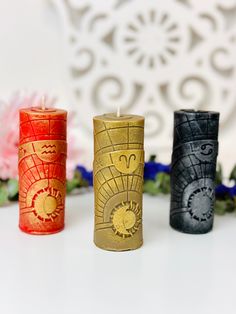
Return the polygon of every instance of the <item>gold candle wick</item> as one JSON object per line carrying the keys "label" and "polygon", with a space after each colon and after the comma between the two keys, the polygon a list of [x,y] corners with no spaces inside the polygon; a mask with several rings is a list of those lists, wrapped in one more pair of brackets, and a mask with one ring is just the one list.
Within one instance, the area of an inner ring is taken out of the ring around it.
{"label": "gold candle wick", "polygon": [[45,96],[42,96],[41,103],[41,109],[44,110],[45,110]]}
{"label": "gold candle wick", "polygon": [[120,117],[120,106],[118,106],[117,109],[117,117]]}

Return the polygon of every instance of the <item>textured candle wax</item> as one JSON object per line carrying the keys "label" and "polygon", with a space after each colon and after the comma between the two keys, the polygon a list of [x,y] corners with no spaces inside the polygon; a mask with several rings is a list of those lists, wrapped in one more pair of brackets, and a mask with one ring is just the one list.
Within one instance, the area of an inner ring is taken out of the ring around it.
{"label": "textured candle wax", "polygon": [[144,156],[143,144],[144,138],[144,117],[133,115],[121,115],[118,117],[114,114],[106,114],[94,118],[94,181],[95,203],[95,223],[94,240],[96,245],[101,248],[109,250],[119,251],[135,249],[141,246],[143,242],[142,233],[142,202],[143,180]]}
{"label": "textured candle wax", "polygon": [[19,204],[20,208],[19,227],[25,232],[33,234],[48,234],[60,231],[64,226],[64,213],[66,186],[66,153],[67,149],[66,138],[66,123],[67,115],[66,111],[58,109],[48,109],[33,108],[29,109],[20,109],[20,131],[19,154]]}
{"label": "textured candle wax", "polygon": [[172,159],[171,182],[171,198],[170,225],[177,230],[188,233],[199,234],[209,232],[213,226],[215,195],[215,187],[216,163],[218,152],[218,141],[219,113],[215,112],[185,110],[175,111],[174,118],[174,139]]}

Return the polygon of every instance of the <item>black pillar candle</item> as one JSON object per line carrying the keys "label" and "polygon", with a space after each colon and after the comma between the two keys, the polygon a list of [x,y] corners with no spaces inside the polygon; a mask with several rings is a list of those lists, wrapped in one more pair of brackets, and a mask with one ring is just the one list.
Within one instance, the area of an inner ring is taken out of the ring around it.
{"label": "black pillar candle", "polygon": [[173,228],[185,233],[200,234],[209,232],[213,226],[215,195],[215,185],[216,163],[218,152],[218,141],[219,113],[215,112],[187,110],[181,110],[174,113],[174,137],[172,159],[171,182],[171,197],[170,224]]}

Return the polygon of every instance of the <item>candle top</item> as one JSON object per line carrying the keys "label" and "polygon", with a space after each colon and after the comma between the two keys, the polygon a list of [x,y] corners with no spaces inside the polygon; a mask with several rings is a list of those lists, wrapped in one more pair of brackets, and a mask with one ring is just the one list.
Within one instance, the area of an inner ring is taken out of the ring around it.
{"label": "candle top", "polygon": [[175,111],[175,114],[179,114],[183,115],[181,114],[192,115],[219,115],[219,112],[213,111],[202,110],[186,109],[182,109]]}
{"label": "candle top", "polygon": [[67,114],[67,111],[62,109],[53,108],[49,108],[43,107],[45,108],[39,107],[31,107],[29,108],[24,108],[20,109],[20,112],[23,112],[29,114],[46,115],[51,114],[49,115]]}
{"label": "candle top", "polygon": [[144,119],[144,117],[139,115],[127,114],[120,114],[120,116],[117,116],[117,113],[109,113],[105,114],[97,116],[94,117],[94,120],[97,120],[111,122],[120,122],[124,121],[125,122],[132,122],[143,121]]}

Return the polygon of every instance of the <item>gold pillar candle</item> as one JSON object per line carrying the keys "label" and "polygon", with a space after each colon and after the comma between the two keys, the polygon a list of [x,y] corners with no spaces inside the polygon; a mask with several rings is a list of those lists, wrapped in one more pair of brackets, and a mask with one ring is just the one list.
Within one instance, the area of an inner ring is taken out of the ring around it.
{"label": "gold pillar candle", "polygon": [[103,249],[117,251],[131,250],[139,248],[143,244],[142,229],[142,197],[143,185],[144,151],[143,147],[144,135],[144,117],[135,115],[122,115],[118,117],[116,114],[105,114],[103,115],[94,117],[94,183],[95,205],[95,218],[94,241],[97,246]]}

